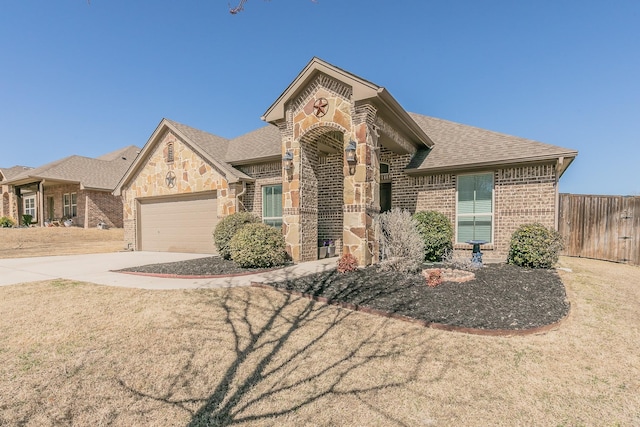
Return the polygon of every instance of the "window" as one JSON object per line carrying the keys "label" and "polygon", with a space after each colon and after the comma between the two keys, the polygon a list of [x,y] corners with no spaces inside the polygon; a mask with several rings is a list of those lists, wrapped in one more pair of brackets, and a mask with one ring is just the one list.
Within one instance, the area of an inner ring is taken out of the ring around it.
{"label": "window", "polygon": [[63,195],[63,215],[68,218],[75,217],[77,216],[77,193],[67,193]]}
{"label": "window", "polygon": [[381,162],[379,168],[380,166],[380,173],[383,174],[388,174],[390,171],[390,167],[388,163],[385,163]]}
{"label": "window", "polygon": [[169,163],[174,162],[174,147],[173,143],[168,143],[167,146],[167,162]]}
{"label": "window", "polygon": [[37,217],[36,212],[37,214],[36,205],[36,197],[35,195],[31,195],[29,196],[25,196],[23,199],[23,214],[27,215],[31,215],[33,221],[37,221]]}
{"label": "window", "polygon": [[471,240],[484,240],[488,242],[492,242],[493,208],[493,174],[466,175],[458,176],[457,181],[458,186],[457,193],[457,242],[462,243]]}
{"label": "window", "polygon": [[262,207],[263,205],[262,214],[264,223],[281,229],[282,223],[282,185],[274,185],[272,186],[262,186]]}

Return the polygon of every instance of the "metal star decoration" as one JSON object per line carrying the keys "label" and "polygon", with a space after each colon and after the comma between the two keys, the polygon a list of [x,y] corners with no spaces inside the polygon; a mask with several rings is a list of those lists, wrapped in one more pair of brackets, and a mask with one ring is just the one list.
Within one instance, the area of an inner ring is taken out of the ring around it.
{"label": "metal star decoration", "polygon": [[314,106],[313,111],[315,116],[319,118],[324,116],[327,112],[328,108],[328,101],[324,98],[320,98],[314,102]]}
{"label": "metal star decoration", "polygon": [[175,185],[176,181],[176,176],[174,172],[173,171],[169,171],[166,175],[165,181],[167,186],[172,189]]}

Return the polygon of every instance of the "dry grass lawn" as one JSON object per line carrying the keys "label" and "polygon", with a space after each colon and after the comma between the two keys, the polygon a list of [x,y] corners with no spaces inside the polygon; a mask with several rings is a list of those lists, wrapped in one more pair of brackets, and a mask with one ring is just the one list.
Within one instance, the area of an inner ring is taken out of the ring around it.
{"label": "dry grass lawn", "polygon": [[96,228],[86,229],[75,227],[33,227],[31,228],[0,228],[0,258],[17,258],[37,256],[66,255],[93,253],[115,252],[124,249],[124,234],[123,229],[117,229],[101,230]]}
{"label": "dry grass lawn", "polygon": [[640,268],[590,260],[564,258],[561,263],[574,271],[562,274],[572,303],[572,315],[557,329],[542,335],[519,337],[484,337],[427,329],[399,321],[375,317],[255,288],[183,291],[149,291],[112,288],[63,280],[0,287],[0,425],[183,426],[227,425],[258,426],[354,426],[517,426],[640,425]]}

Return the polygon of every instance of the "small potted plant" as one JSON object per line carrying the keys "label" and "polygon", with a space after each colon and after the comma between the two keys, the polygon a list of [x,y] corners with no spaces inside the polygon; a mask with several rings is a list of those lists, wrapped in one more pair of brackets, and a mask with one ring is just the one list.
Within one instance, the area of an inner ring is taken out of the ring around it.
{"label": "small potted plant", "polygon": [[328,247],[328,241],[319,241],[318,248],[318,259],[322,259],[327,257]]}
{"label": "small potted plant", "polygon": [[335,242],[332,240],[328,240],[328,244],[327,255],[329,257],[334,257],[336,254],[336,249]]}

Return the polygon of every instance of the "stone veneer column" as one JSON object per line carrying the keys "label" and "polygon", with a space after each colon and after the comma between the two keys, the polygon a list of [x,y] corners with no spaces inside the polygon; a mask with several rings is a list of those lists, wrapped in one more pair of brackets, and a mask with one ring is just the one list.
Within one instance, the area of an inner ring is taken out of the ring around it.
{"label": "stone veneer column", "polygon": [[376,110],[370,103],[354,107],[355,113],[353,117],[354,140],[356,144],[356,167],[352,171],[345,161],[344,202],[344,225],[343,238],[345,252],[351,253],[357,258],[360,265],[368,265],[377,262],[378,246],[375,234],[374,217],[380,211],[379,194],[379,164],[376,149],[378,142],[374,126]]}
{"label": "stone veneer column", "polygon": [[293,261],[301,261],[301,245],[300,210],[300,142],[293,139],[293,125],[291,121],[291,112],[287,110],[286,115],[287,119],[277,124],[282,138],[282,158],[288,150],[293,154],[293,169],[289,171],[282,170],[283,214],[283,223],[282,227],[286,245],[286,249]]}

